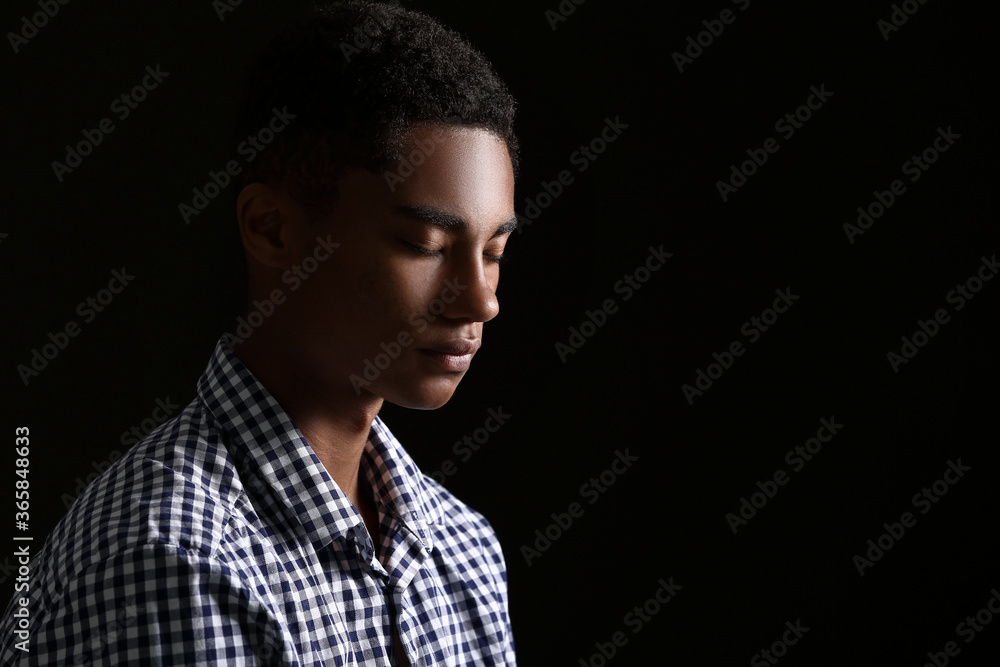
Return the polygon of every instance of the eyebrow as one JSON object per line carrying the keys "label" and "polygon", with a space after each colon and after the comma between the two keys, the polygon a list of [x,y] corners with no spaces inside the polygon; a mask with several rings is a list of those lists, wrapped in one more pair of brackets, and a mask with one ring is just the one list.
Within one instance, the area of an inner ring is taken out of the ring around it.
{"label": "eyebrow", "polygon": [[[400,214],[424,223],[431,224],[449,231],[459,233],[465,233],[469,227],[468,223],[462,218],[432,206],[399,205],[395,208]],[[518,223],[516,214],[503,223],[495,230],[490,238],[494,238],[514,231]]]}

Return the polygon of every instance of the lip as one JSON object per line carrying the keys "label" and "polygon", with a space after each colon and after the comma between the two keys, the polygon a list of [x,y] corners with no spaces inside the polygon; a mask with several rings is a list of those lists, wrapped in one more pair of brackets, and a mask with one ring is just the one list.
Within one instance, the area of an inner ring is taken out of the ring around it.
{"label": "lip", "polygon": [[429,347],[417,349],[418,351],[436,362],[443,370],[454,373],[467,371],[470,366],[472,358],[481,346],[481,339],[456,338]]}

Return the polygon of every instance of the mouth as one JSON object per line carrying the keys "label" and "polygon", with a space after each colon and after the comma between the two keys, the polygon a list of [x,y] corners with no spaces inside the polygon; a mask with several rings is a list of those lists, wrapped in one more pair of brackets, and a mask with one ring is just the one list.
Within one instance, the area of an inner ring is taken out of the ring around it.
{"label": "mouth", "polygon": [[481,339],[456,338],[431,347],[418,349],[420,353],[435,361],[443,370],[453,373],[465,372],[471,365],[472,358],[481,345]]}

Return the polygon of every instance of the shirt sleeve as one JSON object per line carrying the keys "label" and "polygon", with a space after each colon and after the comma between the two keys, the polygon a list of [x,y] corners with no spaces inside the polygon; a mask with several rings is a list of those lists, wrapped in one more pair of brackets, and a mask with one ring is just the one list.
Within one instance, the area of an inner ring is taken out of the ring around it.
{"label": "shirt sleeve", "polygon": [[207,555],[166,544],[155,544],[129,549],[96,566],[90,567],[69,581],[58,598],[32,614],[28,652],[16,651],[17,665],[224,665],[228,667],[286,665],[295,664],[286,649],[279,621],[255,598],[252,590],[231,567]]}

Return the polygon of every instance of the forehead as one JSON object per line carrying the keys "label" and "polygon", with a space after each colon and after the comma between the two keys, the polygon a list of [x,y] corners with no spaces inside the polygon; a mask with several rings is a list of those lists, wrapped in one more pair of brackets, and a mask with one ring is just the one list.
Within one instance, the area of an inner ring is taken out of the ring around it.
{"label": "forehead", "polygon": [[513,216],[514,179],[511,162],[505,143],[496,135],[479,128],[453,128],[418,124],[405,135],[401,160],[387,169],[385,176],[394,204],[437,207],[474,222],[490,223]]}

